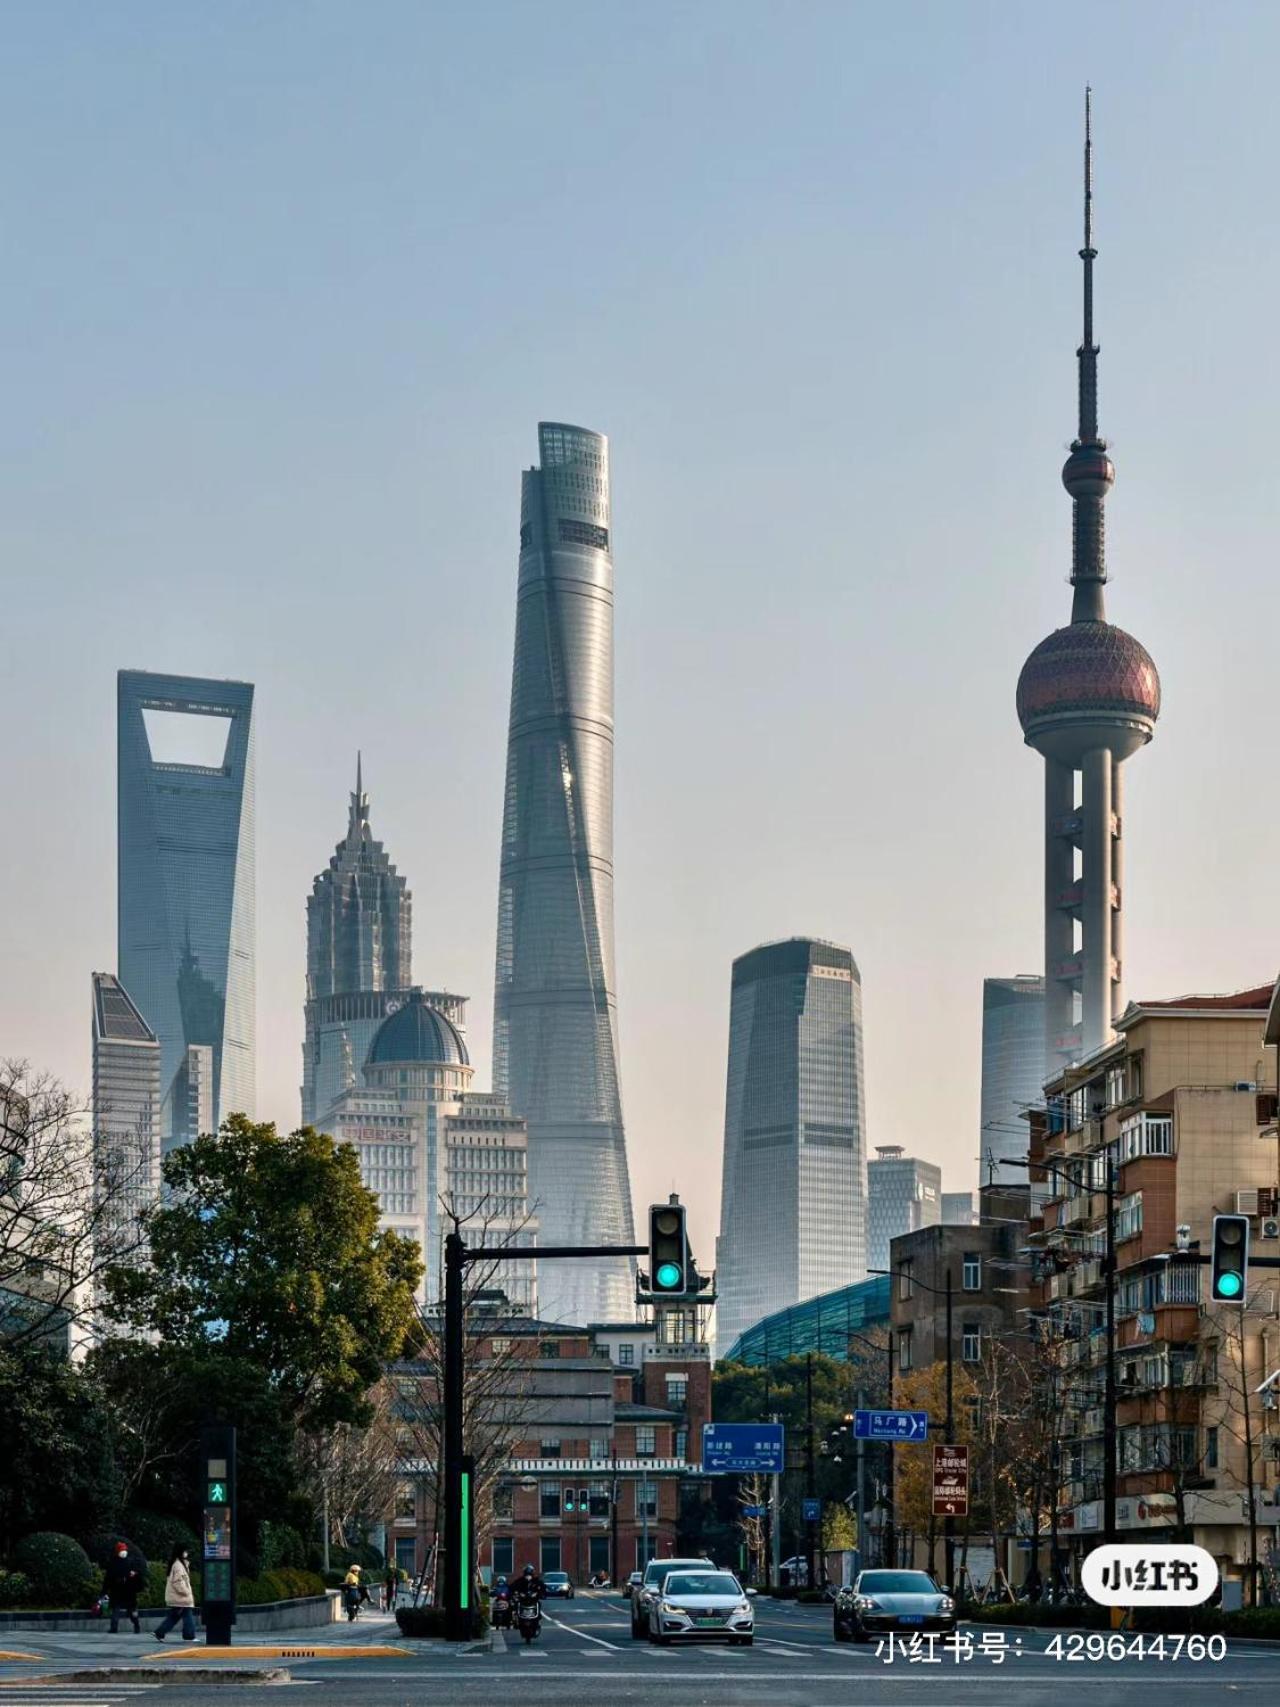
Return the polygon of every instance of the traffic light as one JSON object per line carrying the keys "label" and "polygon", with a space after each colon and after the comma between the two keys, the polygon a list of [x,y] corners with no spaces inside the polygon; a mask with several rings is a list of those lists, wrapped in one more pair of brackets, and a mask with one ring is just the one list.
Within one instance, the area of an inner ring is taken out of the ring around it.
{"label": "traffic light", "polygon": [[1249,1222],[1246,1216],[1234,1214],[1214,1215],[1212,1233],[1211,1297],[1214,1302],[1241,1302],[1246,1290],[1249,1243]]}
{"label": "traffic light", "polygon": [[685,1208],[674,1200],[666,1204],[649,1206],[649,1271],[651,1292],[656,1295],[681,1296],[689,1290],[690,1277]]}

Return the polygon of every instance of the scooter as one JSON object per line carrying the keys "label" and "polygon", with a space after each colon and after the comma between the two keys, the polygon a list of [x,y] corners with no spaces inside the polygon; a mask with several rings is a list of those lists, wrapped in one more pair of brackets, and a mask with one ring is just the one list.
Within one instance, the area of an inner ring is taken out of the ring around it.
{"label": "scooter", "polygon": [[498,1593],[493,1597],[491,1605],[491,1623],[494,1628],[510,1628],[512,1624],[512,1615],[510,1597],[505,1593]]}
{"label": "scooter", "polygon": [[526,1644],[532,1643],[536,1638],[540,1630],[541,1618],[541,1608],[538,1600],[528,1599],[519,1602],[516,1609],[517,1624],[521,1635]]}

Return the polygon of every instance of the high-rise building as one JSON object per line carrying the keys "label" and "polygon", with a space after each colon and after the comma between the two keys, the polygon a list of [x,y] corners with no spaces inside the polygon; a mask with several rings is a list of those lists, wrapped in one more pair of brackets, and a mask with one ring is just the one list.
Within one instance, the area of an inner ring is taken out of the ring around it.
{"label": "high-rise building", "polygon": [[1088,106],[1086,112],[1083,272],[1085,333],[1078,354],[1079,384],[1078,429],[1061,477],[1074,505],[1071,624],[1052,633],[1030,653],[1017,686],[1017,710],[1025,738],[1045,759],[1045,1077],[1107,1044],[1123,1004],[1122,904],[1124,899],[1122,762],[1152,738],[1161,703],[1159,676],[1148,652],[1135,638],[1105,620],[1104,500],[1114,480],[1114,468],[1098,429],[1097,348],[1093,336],[1092,145]]}
{"label": "high-rise building", "polygon": [[118,979],[107,973],[92,974],[92,1052],[94,1162],[107,1192],[105,1206],[112,1233],[130,1242],[138,1215],[157,1199],[160,1187],[161,1129],[161,1071],[159,1042]]}
{"label": "high-rise building", "polygon": [[[573,426],[542,422],[539,426],[540,466],[523,474],[518,596],[499,889],[494,1022],[494,1091],[528,1122],[530,1184],[546,1244],[631,1244],[634,1232],[620,1091],[613,916],[613,603],[608,446],[604,436]],[[544,1318],[579,1324],[634,1314],[633,1264],[628,1258],[544,1264],[538,1277]]]}
{"label": "high-rise building", "polygon": [[867,1165],[867,1270],[883,1273],[890,1269],[891,1240],[909,1232],[940,1224],[942,1217],[941,1169],[934,1164],[906,1155],[902,1145],[881,1145]]}
{"label": "high-rise building", "polygon": [[1027,1155],[1028,1131],[1024,1111],[1042,1102],[1045,1071],[1045,982],[1039,975],[1019,975],[1012,978],[985,978],[983,984],[981,1059],[979,1175],[981,1183],[1013,1185],[1026,1182],[1027,1174],[1000,1164],[1019,1161]]}
{"label": "high-rise building", "polygon": [[165,1133],[186,1130],[174,1111],[175,1082],[193,1044],[212,1052],[211,1128],[234,1111],[253,1115],[255,1101],[254,687],[247,684],[121,670],[118,679],[118,967],[120,981],[159,1042]]}
{"label": "high-rise building", "polygon": [[795,938],[755,948],[733,962],[720,1233],[717,1245],[717,1344],[725,1347],[764,1316],[866,1276],[866,1226],[861,991],[860,974],[850,950],[821,940]]}
{"label": "high-rise building", "polygon": [[[407,884],[370,828],[368,797],[362,786],[362,768],[358,759],[355,792],[351,795],[347,830],[325,870],[315,878],[307,906],[307,990],[305,1012],[302,1100],[302,1123],[314,1125],[343,1091],[356,1085],[375,1034],[388,1015],[404,1004],[411,986],[411,897]],[[441,998],[436,1005],[451,1006],[451,998]],[[458,1024],[459,1013],[448,1013],[451,1023]]]}
{"label": "high-rise building", "polygon": [[[472,1243],[535,1245],[539,1226],[529,1207],[527,1124],[491,1092],[462,1092],[453,1111],[443,1117],[444,1160],[443,1197],[455,1213],[470,1220]],[[492,1276],[482,1275],[522,1314],[538,1316],[536,1263],[532,1257],[494,1263]]]}

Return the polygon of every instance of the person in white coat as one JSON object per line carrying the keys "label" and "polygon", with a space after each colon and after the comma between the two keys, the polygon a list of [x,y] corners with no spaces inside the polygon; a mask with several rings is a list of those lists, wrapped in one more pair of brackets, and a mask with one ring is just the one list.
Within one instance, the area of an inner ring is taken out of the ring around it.
{"label": "person in white coat", "polygon": [[165,1591],[166,1614],[154,1632],[156,1640],[164,1641],[166,1634],[182,1621],[184,1640],[190,1641],[196,1638],[194,1610],[194,1598],[189,1569],[189,1552],[183,1545],[174,1548],[170,1561]]}

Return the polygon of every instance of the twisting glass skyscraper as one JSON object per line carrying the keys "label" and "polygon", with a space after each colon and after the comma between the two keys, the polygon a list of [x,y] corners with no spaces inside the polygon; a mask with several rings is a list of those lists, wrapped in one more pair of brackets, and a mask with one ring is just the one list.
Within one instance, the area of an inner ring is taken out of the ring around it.
{"label": "twisting glass skyscraper", "polygon": [[[633,1223],[620,1093],[613,922],[613,601],[608,450],[606,437],[576,426],[539,424],[540,466],[523,474],[517,614],[500,872],[495,992],[494,1089],[528,1123],[530,1188],[545,1243],[632,1243]],[[634,1280],[629,1260],[546,1263],[539,1280],[543,1316],[566,1321],[607,1320],[631,1313]]]}
{"label": "twisting glass skyscraper", "polygon": [[850,950],[824,941],[797,938],[758,947],[733,964],[720,1228],[717,1250],[717,1344],[724,1348],[765,1315],[834,1288],[863,1280],[866,1270],[866,1205],[861,992],[860,975]]}
{"label": "twisting glass skyscraper", "polygon": [[186,1128],[188,1046],[209,1048],[213,1075],[211,1107],[214,1124],[234,1112],[255,1112],[255,957],[253,685],[121,670],[118,679],[118,969],[120,981],[159,1041],[166,1144],[195,1135]]}
{"label": "twisting glass skyscraper", "polygon": [[301,1115],[305,1124],[321,1123],[335,1098],[358,1082],[373,1038],[385,1018],[406,1001],[411,984],[411,896],[406,882],[373,832],[358,759],[355,791],[350,797],[348,828],[325,870],[316,877],[307,904],[307,982]]}

